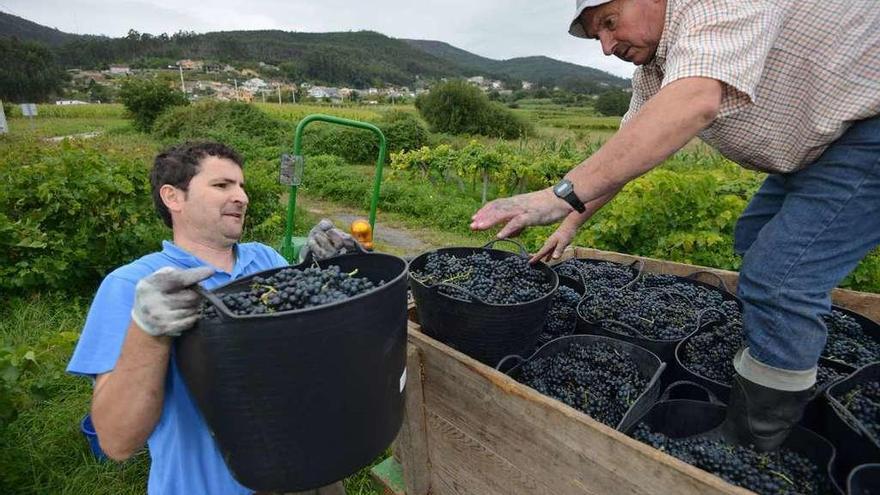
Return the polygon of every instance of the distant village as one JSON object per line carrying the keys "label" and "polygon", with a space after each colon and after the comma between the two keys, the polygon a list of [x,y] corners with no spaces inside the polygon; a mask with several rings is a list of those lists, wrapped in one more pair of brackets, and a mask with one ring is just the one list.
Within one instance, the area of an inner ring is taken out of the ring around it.
{"label": "distant village", "polygon": [[[178,71],[180,89],[192,100],[211,99],[222,101],[267,102],[295,102],[299,100],[327,102],[337,104],[354,101],[369,104],[407,102],[428,91],[426,82],[417,81],[418,87],[396,86],[372,87],[361,89],[315,85],[305,82],[294,84],[266,75],[279,70],[276,66],[260,62],[257,70],[245,68],[239,69],[226,64],[214,64],[199,60],[183,59],[164,69],[133,69],[127,66],[117,65],[101,71],[72,69],[68,71],[77,94],[83,94],[83,99],[72,98],[55,101],[60,105],[103,102],[94,95],[104,96],[107,101],[126,77],[142,76],[159,72]],[[500,95],[510,95],[514,91],[501,82],[480,76],[466,78],[469,83],[475,85],[485,92],[496,92]],[[518,89],[531,90],[534,83],[522,81]],[[96,86],[104,86],[99,91],[95,91]]]}

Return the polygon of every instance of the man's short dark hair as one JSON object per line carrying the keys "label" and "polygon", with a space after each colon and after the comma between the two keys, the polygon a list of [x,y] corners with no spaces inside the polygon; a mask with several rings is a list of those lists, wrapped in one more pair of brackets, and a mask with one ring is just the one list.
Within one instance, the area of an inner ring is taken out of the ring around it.
{"label": "man's short dark hair", "polygon": [[153,201],[158,214],[168,227],[172,227],[172,218],[160,195],[160,190],[163,185],[168,184],[187,192],[191,180],[200,170],[201,161],[208,156],[228,159],[236,163],[239,167],[243,167],[243,160],[237,152],[228,146],[214,142],[187,142],[169,148],[159,153],[155,158],[150,177]]}

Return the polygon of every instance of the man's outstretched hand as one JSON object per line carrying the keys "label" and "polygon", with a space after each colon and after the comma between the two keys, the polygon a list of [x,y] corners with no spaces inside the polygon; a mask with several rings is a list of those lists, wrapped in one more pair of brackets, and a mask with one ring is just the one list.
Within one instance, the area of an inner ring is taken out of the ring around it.
{"label": "man's outstretched hand", "polygon": [[566,202],[558,198],[551,189],[547,188],[539,191],[495,200],[488,203],[472,216],[471,230],[485,230],[501,223],[505,224],[496,236],[499,238],[515,237],[524,229],[531,226],[552,224],[566,217],[573,210]]}

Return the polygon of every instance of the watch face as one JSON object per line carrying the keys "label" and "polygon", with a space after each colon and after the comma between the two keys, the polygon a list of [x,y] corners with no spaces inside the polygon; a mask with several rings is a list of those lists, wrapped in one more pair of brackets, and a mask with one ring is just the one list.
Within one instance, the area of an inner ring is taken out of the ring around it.
{"label": "watch face", "polygon": [[554,187],[554,193],[558,196],[562,197],[568,195],[572,190],[572,183],[566,180],[558,182]]}

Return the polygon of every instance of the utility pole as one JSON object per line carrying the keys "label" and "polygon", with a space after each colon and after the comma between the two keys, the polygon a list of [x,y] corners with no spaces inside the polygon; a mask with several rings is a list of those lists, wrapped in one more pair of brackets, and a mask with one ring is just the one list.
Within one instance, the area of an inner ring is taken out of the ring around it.
{"label": "utility pole", "polygon": [[237,83],[237,79],[235,78],[233,78],[235,89],[235,94],[236,100],[240,100],[239,95]]}
{"label": "utility pole", "polygon": [[292,103],[296,103],[295,95],[297,87],[295,86],[293,90],[291,91]]}
{"label": "utility pole", "polygon": [[266,96],[265,91],[266,90],[262,89],[260,91],[262,98],[262,102],[265,103],[266,101]]}
{"label": "utility pole", "polygon": [[282,102],[282,99],[280,85],[279,83],[276,87],[278,92],[278,100],[279,106]]}
{"label": "utility pole", "polygon": [[8,126],[5,115],[4,109],[1,100],[0,102],[0,134],[4,134],[8,133]]}
{"label": "utility pole", "polygon": [[184,96],[186,96],[185,86],[183,74],[182,69],[182,65],[178,64],[179,71],[181,84],[181,90]]}

